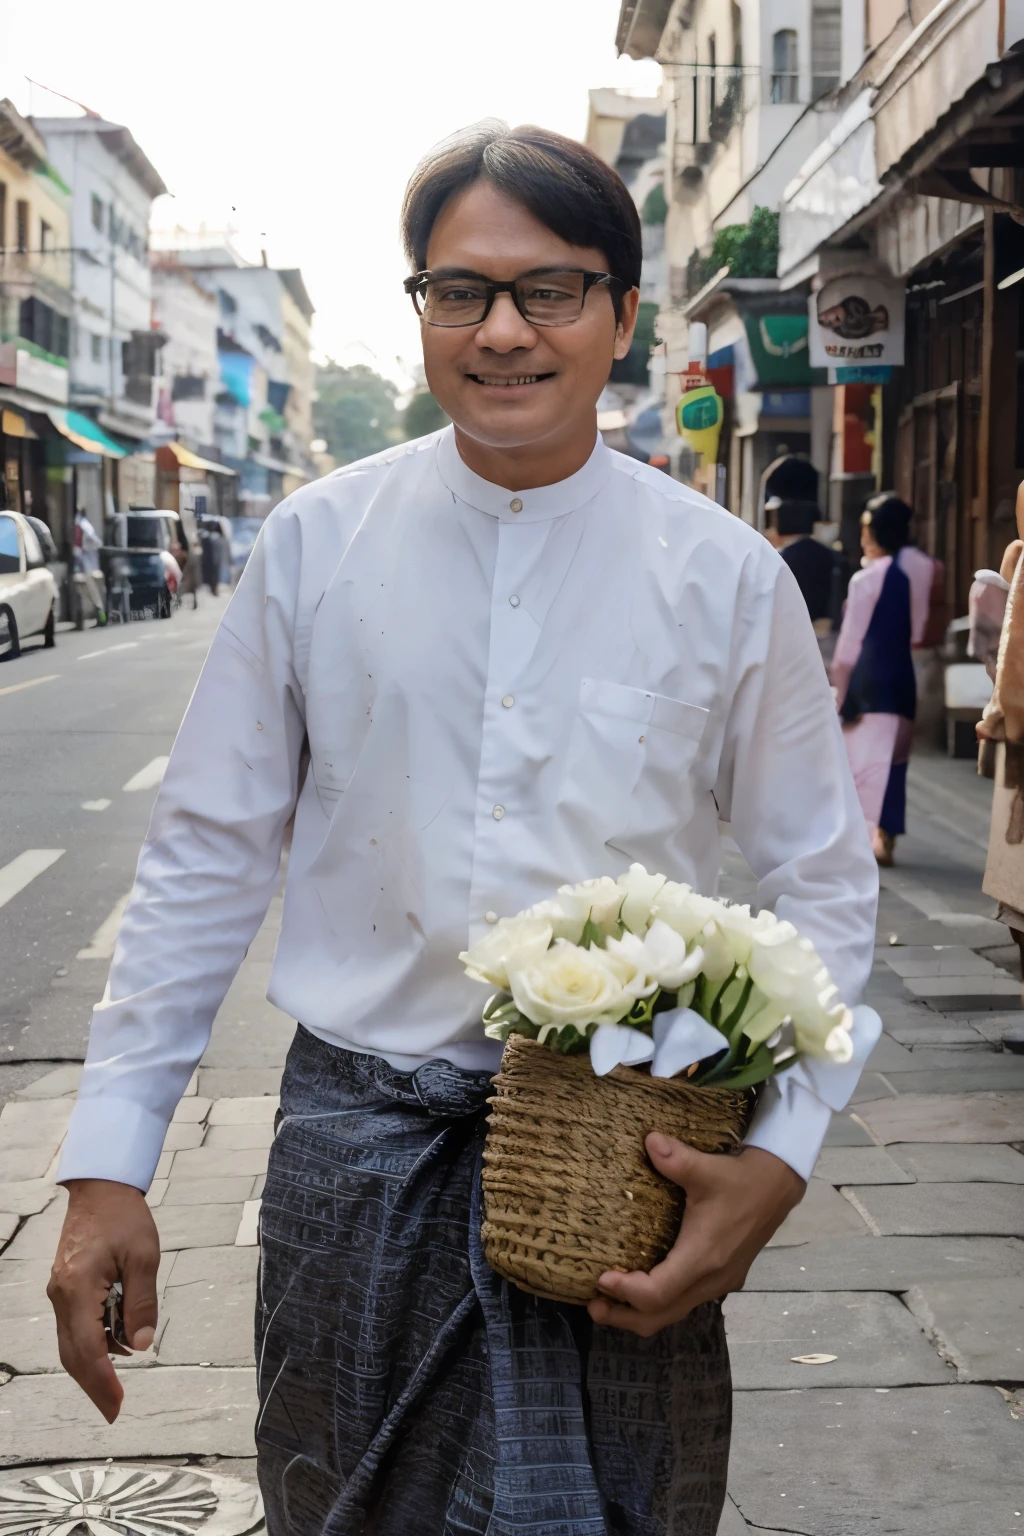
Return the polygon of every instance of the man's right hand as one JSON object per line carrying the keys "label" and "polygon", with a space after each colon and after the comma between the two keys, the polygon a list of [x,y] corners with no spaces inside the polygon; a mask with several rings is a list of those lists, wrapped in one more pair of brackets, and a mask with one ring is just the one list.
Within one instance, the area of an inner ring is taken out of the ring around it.
{"label": "man's right hand", "polygon": [[[109,1344],[103,1323],[110,1286],[117,1280],[122,1280],[125,1335],[134,1350],[148,1350],[154,1339],[157,1320],[156,1279],[160,1256],[159,1240],[153,1217],[142,1193],[135,1187],[106,1180],[69,1180],[69,1203],[47,1291],[56,1315],[60,1361],[110,1423],[117,1419],[124,1393],[108,1353]],[[114,1346],[117,1353],[128,1353]]]}

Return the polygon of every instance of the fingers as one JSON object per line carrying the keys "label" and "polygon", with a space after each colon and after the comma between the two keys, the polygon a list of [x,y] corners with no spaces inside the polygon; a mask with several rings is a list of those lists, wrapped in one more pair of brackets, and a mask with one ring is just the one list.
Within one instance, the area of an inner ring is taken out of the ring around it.
{"label": "fingers", "polygon": [[154,1340],[158,1314],[156,1282],[159,1259],[159,1247],[140,1244],[128,1253],[122,1271],[124,1329],[132,1349],[140,1351],[149,1349]]}
{"label": "fingers", "polygon": [[689,1191],[692,1186],[703,1185],[709,1178],[713,1180],[721,1162],[720,1158],[699,1152],[675,1139],[657,1132],[648,1134],[645,1144],[648,1155],[657,1170],[678,1185]]}
{"label": "fingers", "polygon": [[101,1271],[86,1279],[78,1274],[73,1262],[62,1266],[59,1259],[46,1291],[56,1314],[59,1355],[63,1366],[93,1402],[110,1424],[117,1418],[123,1396],[123,1390],[108,1354],[103,1320],[107,1294],[111,1283]]}

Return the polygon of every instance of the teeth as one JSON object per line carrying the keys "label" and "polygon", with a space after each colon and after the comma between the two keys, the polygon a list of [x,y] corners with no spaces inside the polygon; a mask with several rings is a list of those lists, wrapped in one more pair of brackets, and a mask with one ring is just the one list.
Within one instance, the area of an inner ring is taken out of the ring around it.
{"label": "teeth", "polygon": [[483,376],[476,376],[481,383],[490,386],[507,387],[538,382],[539,376],[534,375],[509,378],[490,378]]}

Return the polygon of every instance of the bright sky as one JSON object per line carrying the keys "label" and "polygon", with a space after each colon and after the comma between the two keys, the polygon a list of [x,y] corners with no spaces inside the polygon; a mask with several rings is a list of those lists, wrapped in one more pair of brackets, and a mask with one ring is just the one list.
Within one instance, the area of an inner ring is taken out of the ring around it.
{"label": "bright sky", "polygon": [[128,126],[173,193],[154,205],[153,228],[234,228],[238,247],[254,260],[265,246],[271,265],[300,266],[317,311],[314,335],[319,350],[346,361],[368,360],[398,378],[419,356],[417,324],[400,282],[406,271],[396,231],[403,185],[421,153],[452,130],[487,116],[540,124],[579,137],[585,131],[588,88],[611,85],[645,95],[657,92],[658,66],[617,58],[613,45],[620,0],[432,0],[289,0],[288,5],[237,4],[230,0],[179,0],[171,7],[121,0],[47,0],[44,5],[0,5],[0,96],[9,95],[21,111],[44,115],[73,110],[27,82],[28,76]]}

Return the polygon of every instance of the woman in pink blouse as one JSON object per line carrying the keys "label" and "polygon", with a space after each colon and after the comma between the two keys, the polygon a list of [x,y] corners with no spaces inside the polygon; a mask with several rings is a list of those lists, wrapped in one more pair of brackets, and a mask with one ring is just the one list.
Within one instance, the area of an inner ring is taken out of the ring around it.
{"label": "woman in pink blouse", "polygon": [[[861,537],[864,564],[851,580],[830,674],[844,728],[847,751],[876,858],[883,865],[891,865],[894,834],[881,828],[883,802],[901,828],[905,801],[905,769],[916,709],[916,690],[911,648],[922,639],[927,624],[934,565],[929,556],[907,545],[912,511],[899,497],[884,492],[870,499],[862,518]],[[895,761],[903,766],[903,772],[889,777]]]}

